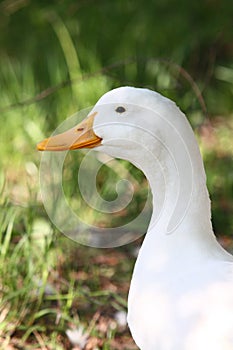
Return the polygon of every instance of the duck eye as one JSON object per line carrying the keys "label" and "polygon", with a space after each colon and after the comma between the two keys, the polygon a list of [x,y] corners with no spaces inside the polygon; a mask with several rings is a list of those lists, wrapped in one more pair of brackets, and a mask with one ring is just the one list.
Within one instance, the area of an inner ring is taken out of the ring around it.
{"label": "duck eye", "polygon": [[118,113],[123,113],[127,110],[122,106],[119,106],[114,110]]}

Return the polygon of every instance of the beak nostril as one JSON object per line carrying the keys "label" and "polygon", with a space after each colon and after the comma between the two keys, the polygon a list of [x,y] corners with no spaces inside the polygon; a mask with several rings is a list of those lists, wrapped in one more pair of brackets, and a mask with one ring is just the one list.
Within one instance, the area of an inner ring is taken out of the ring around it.
{"label": "beak nostril", "polygon": [[84,129],[84,127],[81,127],[76,130],[78,131],[83,131]]}

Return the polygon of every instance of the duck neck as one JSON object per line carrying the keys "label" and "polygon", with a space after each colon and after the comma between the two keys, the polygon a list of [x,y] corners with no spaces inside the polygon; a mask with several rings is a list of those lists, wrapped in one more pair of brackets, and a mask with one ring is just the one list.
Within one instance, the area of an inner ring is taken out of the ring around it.
{"label": "duck neck", "polygon": [[[144,171],[152,191],[153,205],[153,212],[150,224],[150,230],[156,231],[157,234],[164,234],[169,235],[181,232],[191,231],[193,236],[199,234],[212,233],[211,215],[209,195],[205,181],[205,174],[201,159],[196,165],[192,163],[193,167],[188,168],[191,165],[183,161],[183,165],[180,169],[175,166],[172,160],[167,160],[158,174],[157,168],[153,169],[153,165],[151,165],[148,172]],[[187,174],[190,173],[191,177]]]}
{"label": "duck neck", "polygon": [[[168,268],[174,272],[174,276],[181,270],[185,262],[187,268],[192,268],[199,262],[208,258],[232,260],[228,253],[219,245],[213,232],[211,221],[210,201],[208,191],[205,182],[205,174],[201,157],[198,148],[194,147],[195,159],[192,164],[193,166],[192,181],[190,182],[187,175],[187,165],[183,156],[184,165],[183,172],[177,171],[174,176],[174,167],[170,161],[165,161],[163,170],[158,173],[158,169],[156,165],[152,163],[148,164],[147,169],[143,169],[152,190],[153,202],[153,212],[150,224],[139,255],[138,262],[142,259],[147,262],[148,270],[163,271]],[[145,268],[142,273],[145,274]],[[154,258],[156,255],[156,263]]]}
{"label": "duck neck", "polygon": [[213,238],[213,233],[211,221],[211,216],[209,195],[206,185],[206,178],[203,163],[197,143],[191,127],[186,122],[186,127],[183,133],[179,132],[176,134],[173,129],[172,137],[168,137],[166,141],[166,148],[162,149],[160,153],[160,157],[155,161],[150,158],[150,151],[148,153],[142,169],[148,180],[152,191],[153,201],[153,212],[148,232],[148,234],[156,235],[156,237],[165,236],[180,236],[181,234],[192,240],[196,237],[209,237]]}

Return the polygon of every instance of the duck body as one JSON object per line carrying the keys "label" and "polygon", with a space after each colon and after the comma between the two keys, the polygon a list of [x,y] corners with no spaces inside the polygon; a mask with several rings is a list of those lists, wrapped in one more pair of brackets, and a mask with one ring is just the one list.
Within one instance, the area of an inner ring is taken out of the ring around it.
{"label": "duck body", "polygon": [[[151,349],[168,350],[202,350],[206,349],[227,350],[233,349],[233,287],[232,283],[233,277],[233,265],[232,258],[219,247],[217,243],[212,242],[212,252],[204,246],[194,247],[190,251],[188,246],[181,242],[182,250],[172,252],[170,244],[177,243],[176,238],[167,237],[162,244],[154,245],[154,240],[146,236],[139,254],[135,267],[131,283],[128,301],[128,323],[135,340],[140,349],[147,350]],[[201,249],[201,253],[194,255],[195,248]],[[174,243],[169,241],[174,239]]]}
{"label": "duck body", "polygon": [[[102,96],[93,109],[90,115],[95,115],[92,128],[101,141],[96,142],[96,150],[104,152],[111,156],[128,160],[142,170],[146,176],[150,185],[153,199],[153,212],[150,224],[135,265],[128,298],[128,323],[134,339],[141,350],[233,350],[233,257],[222,248],[217,241],[212,229],[210,203],[203,163],[194,134],[185,116],[172,101],[151,90],[128,87],[123,87],[111,91]],[[51,140],[51,148],[58,141]],[[76,147],[77,141],[71,148]]]}

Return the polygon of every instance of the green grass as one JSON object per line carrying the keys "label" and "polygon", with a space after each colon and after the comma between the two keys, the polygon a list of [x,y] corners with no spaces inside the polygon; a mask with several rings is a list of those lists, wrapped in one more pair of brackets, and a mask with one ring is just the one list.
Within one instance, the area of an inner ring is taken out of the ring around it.
{"label": "green grass", "polygon": [[0,337],[3,350],[9,345],[29,349],[41,348],[45,347],[51,349],[63,349],[70,348],[66,332],[69,328],[78,328],[83,327],[83,331],[89,336],[88,341],[104,345],[103,349],[112,349],[112,341],[117,337],[126,339],[130,344],[129,335],[125,329],[118,329],[114,316],[117,311],[125,311],[127,292],[134,259],[132,258],[128,261],[129,248],[110,250],[93,249],[81,247],[54,231],[44,214],[40,205],[35,203],[25,208],[13,205],[7,201],[9,197],[6,193],[2,198],[1,216],[0,285],[0,304],[1,318]]}

